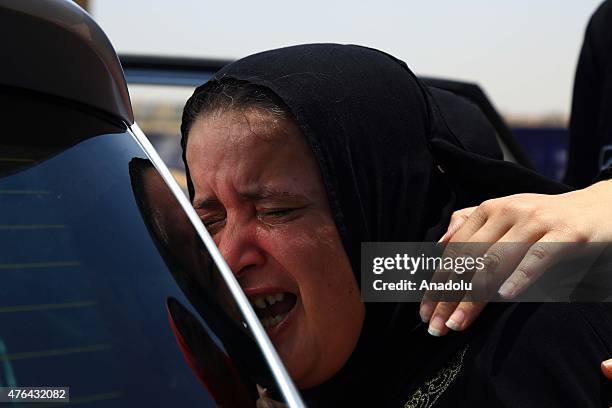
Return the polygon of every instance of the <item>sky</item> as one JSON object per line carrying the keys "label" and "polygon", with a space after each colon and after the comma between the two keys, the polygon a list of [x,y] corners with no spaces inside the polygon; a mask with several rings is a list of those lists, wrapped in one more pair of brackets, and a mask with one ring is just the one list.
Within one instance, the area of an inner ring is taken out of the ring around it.
{"label": "sky", "polygon": [[293,44],[319,42],[353,43],[381,49],[403,59],[417,74],[476,82],[482,86],[498,109],[507,115],[526,116],[558,114],[567,115],[570,109],[574,73],[586,23],[602,0],[378,0],[374,1],[342,0],[310,0],[301,2],[273,0],[252,1],[160,0],[90,0],[90,12],[105,31],[119,53],[146,54],[216,58],[238,58],[256,52]]}

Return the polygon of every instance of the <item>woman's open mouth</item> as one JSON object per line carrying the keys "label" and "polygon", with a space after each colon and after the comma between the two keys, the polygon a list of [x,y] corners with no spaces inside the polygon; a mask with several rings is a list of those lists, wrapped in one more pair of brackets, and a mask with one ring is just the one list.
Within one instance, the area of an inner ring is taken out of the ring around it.
{"label": "woman's open mouth", "polygon": [[278,325],[283,321],[296,304],[297,296],[289,292],[279,292],[277,293],[273,293],[249,297],[251,303],[264,328],[268,330]]}

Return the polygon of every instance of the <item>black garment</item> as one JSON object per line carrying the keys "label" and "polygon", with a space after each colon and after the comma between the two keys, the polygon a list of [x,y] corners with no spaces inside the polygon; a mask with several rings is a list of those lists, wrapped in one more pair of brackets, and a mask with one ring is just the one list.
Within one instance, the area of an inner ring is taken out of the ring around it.
{"label": "black garment", "polygon": [[[445,230],[453,210],[480,203],[484,199],[522,192],[560,193],[567,189],[527,170],[501,160],[493,129],[478,109],[464,100],[444,91],[424,87],[404,63],[387,54],[368,48],[330,44],[317,44],[285,48],[253,55],[226,66],[212,80],[232,79],[246,81],[268,88],[284,102],[300,127],[318,162],[337,228],[358,281],[360,268],[360,243],[370,241],[436,241]],[[403,406],[412,393],[482,332],[473,330],[436,339],[427,334],[418,317],[418,304],[368,303],[366,307],[366,321],[356,349],[343,369],[326,383],[303,392],[310,406]],[[551,386],[564,393],[572,393],[571,384],[552,381]],[[494,317],[499,308],[490,306],[487,313]],[[509,371],[508,377],[515,379],[521,374]],[[202,85],[195,93],[206,91],[207,85]]]}
{"label": "black garment", "polygon": [[597,181],[608,180],[612,179],[612,165],[601,171],[597,178]]}
{"label": "black garment", "polygon": [[[436,406],[469,407],[609,407],[612,400],[612,387],[609,380],[602,375],[599,368],[600,362],[612,356],[612,305],[608,303],[594,304],[545,304],[523,303],[511,305],[495,315],[489,314],[476,323],[475,330],[480,332],[471,339],[463,357],[463,365],[444,393],[440,394]],[[429,400],[435,398],[437,394],[431,393]]]}
{"label": "black garment", "polygon": [[582,188],[591,184],[599,172],[612,165],[612,1],[606,0],[597,10],[591,18],[585,33],[584,40],[575,76],[574,89],[570,122],[570,136],[568,150],[568,162],[564,182],[578,188]]}

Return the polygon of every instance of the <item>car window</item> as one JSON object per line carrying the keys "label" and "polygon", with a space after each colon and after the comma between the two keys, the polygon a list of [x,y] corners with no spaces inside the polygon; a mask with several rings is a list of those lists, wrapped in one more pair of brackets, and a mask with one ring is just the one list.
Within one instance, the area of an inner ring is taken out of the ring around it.
{"label": "car window", "polygon": [[257,399],[256,384],[265,387],[279,399],[276,382],[237,305],[176,200],[127,129],[96,114],[37,95],[6,92],[0,95],[3,123],[0,139],[0,275],[0,386],[69,386],[71,402],[99,406],[254,406]]}
{"label": "car window", "polygon": [[181,187],[186,191],[186,183],[180,145],[180,126],[183,106],[194,90],[193,86],[174,86],[162,85],[130,84],[129,89],[136,121],[153,145]]}

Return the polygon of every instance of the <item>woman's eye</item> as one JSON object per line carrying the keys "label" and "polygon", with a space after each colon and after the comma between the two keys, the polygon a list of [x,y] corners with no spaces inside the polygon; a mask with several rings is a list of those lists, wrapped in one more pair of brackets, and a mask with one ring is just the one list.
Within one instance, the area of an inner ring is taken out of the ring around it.
{"label": "woman's eye", "polygon": [[279,209],[277,210],[273,210],[265,212],[264,214],[270,216],[284,216],[289,214],[294,209]]}
{"label": "woman's eye", "polygon": [[295,218],[296,214],[299,209],[293,208],[281,208],[279,209],[275,209],[263,210],[259,212],[257,217],[262,221],[269,224],[278,223],[289,221]]}
{"label": "woman's eye", "polygon": [[202,221],[204,225],[208,231],[211,235],[217,232],[224,226],[225,222],[225,218],[210,219],[202,218]]}

